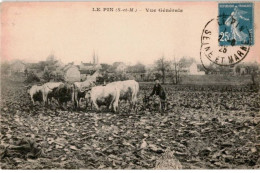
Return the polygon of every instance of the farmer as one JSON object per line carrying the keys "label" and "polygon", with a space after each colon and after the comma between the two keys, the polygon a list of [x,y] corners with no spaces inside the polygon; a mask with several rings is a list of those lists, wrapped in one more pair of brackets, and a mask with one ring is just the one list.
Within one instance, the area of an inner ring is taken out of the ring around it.
{"label": "farmer", "polygon": [[151,92],[150,96],[156,95],[159,96],[161,103],[161,110],[163,111],[165,110],[166,98],[166,93],[164,89],[160,83],[158,79],[155,80],[155,85],[154,85],[152,93]]}

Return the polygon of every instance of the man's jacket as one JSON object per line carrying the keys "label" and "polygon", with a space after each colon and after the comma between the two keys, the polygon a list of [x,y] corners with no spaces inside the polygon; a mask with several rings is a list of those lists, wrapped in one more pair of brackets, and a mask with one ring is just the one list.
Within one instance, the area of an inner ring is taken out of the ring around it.
{"label": "man's jacket", "polygon": [[153,96],[154,94],[159,96],[161,100],[162,99],[165,100],[166,99],[166,95],[165,91],[161,85],[159,84],[155,84],[153,88],[153,90],[150,96]]}

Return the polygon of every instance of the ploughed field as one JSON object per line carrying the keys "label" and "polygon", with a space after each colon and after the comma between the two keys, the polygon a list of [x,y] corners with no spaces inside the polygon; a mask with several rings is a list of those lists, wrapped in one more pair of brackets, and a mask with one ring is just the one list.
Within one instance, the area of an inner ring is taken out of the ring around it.
{"label": "ploughed field", "polygon": [[2,169],[147,169],[162,168],[161,163],[165,162],[163,167],[172,169],[174,164],[180,163],[183,169],[201,169],[255,168],[260,169],[260,117],[259,113],[260,107],[260,95],[247,89],[236,88],[233,92],[231,87],[186,87],[166,86],[168,97],[167,113],[161,114],[153,108],[157,107],[151,103],[144,108],[142,99],[145,93],[151,93],[152,84],[140,84],[139,100],[137,113],[128,111],[129,105],[124,102],[120,103],[120,113],[116,114],[108,112],[98,112],[84,109],[85,104],[81,104],[82,109],[76,112],[70,108],[66,110],[58,108],[54,104],[48,108],[39,105],[33,106],[26,92],[22,80],[17,79],[13,81],[1,78],[1,142],[0,149]]}

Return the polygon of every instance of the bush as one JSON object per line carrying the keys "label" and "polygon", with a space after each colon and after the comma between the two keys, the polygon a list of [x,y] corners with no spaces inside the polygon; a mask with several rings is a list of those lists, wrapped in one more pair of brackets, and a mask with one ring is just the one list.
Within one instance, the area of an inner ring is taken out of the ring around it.
{"label": "bush", "polygon": [[51,79],[53,79],[55,81],[60,82],[64,82],[65,80],[64,74],[61,72],[54,72],[53,74],[52,72]]}
{"label": "bush", "polygon": [[64,82],[65,80],[64,75],[63,73],[58,71],[59,72],[55,71],[45,71],[43,75],[43,78],[44,80],[49,82],[50,81]]}
{"label": "bush", "polygon": [[39,82],[40,80],[40,79],[37,75],[33,73],[29,73],[25,81],[27,83]]}
{"label": "bush", "polygon": [[51,72],[47,70],[45,70],[43,75],[43,79],[47,81],[50,81],[52,78]]}

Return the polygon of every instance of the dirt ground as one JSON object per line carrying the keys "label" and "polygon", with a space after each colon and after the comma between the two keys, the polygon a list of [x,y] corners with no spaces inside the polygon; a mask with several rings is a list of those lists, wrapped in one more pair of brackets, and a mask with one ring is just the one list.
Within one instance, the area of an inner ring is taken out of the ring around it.
{"label": "dirt ground", "polygon": [[0,149],[2,169],[157,169],[174,169],[173,164],[180,164],[182,169],[260,169],[260,113],[260,98],[259,93],[248,91],[221,91],[215,90],[201,91],[189,89],[176,90],[175,86],[167,86],[168,100],[168,111],[163,115],[154,109],[154,104],[144,108],[142,100],[145,91],[151,92],[151,85],[144,85],[140,87],[138,109],[137,113],[129,111],[129,105],[120,102],[120,114],[114,114],[106,111],[98,113],[94,110],[85,110],[82,103],[82,110],[76,112],[70,108],[64,110],[57,108],[55,104],[47,108],[39,104],[33,107],[22,79],[7,79],[1,78],[1,140]]}

